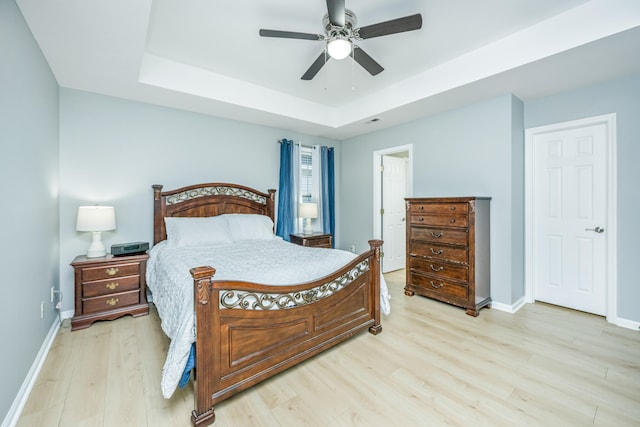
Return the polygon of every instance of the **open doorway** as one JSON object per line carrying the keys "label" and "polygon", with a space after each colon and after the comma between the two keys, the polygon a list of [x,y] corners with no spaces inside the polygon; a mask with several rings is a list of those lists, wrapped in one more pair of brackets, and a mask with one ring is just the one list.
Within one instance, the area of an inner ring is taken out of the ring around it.
{"label": "open doorway", "polygon": [[412,145],[404,145],[374,152],[373,164],[374,200],[373,206],[374,238],[383,239],[382,273],[386,273],[400,269],[405,268],[406,242],[406,212],[404,198],[412,196]]}

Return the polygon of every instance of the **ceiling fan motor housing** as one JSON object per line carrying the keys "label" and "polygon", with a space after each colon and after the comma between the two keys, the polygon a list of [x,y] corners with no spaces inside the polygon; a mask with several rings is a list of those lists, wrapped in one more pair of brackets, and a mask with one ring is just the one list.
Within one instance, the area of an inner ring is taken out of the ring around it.
{"label": "ceiling fan motor housing", "polygon": [[351,38],[360,39],[354,31],[353,31],[357,23],[357,19],[355,13],[348,9],[345,9],[345,24],[343,27],[337,26],[332,25],[329,19],[329,15],[325,14],[323,18],[323,23],[326,35],[327,35],[327,42],[339,38],[350,40]]}

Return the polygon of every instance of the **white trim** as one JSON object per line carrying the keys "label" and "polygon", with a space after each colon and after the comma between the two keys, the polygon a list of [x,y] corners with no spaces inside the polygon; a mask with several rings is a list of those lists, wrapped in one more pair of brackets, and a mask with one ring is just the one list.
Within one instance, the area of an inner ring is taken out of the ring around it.
{"label": "white trim", "polygon": [[495,309],[501,311],[507,312],[513,314],[523,307],[526,303],[524,297],[521,297],[515,302],[511,305],[494,301],[491,301],[491,309]]}
{"label": "white trim", "polygon": [[24,381],[5,418],[2,423],[2,427],[12,427],[16,425],[28,398],[48,354],[51,346],[56,336],[61,324],[59,318],[56,316],[54,321]]}
{"label": "white trim", "polygon": [[74,314],[74,310],[69,310],[65,311],[61,311],[60,313],[60,317],[61,321],[66,319],[70,319],[73,318]]}
{"label": "white trim", "polygon": [[525,130],[525,302],[533,303],[535,299],[533,281],[534,262],[533,253],[533,189],[534,153],[533,140],[536,135],[568,129],[601,124],[605,124],[607,128],[607,222],[606,226],[607,234],[607,309],[606,318],[608,322],[618,324],[617,311],[617,193],[617,156],[616,113],[531,128]]}
{"label": "white trim", "polygon": [[413,144],[406,144],[408,145],[399,146],[381,150],[373,151],[373,158],[373,239],[380,239],[382,234],[380,218],[381,200],[381,177],[380,168],[383,155],[388,155],[403,152],[408,152],[407,173],[407,183],[406,196],[411,197],[413,193]]}
{"label": "white trim", "polygon": [[627,319],[617,318],[615,322],[614,323],[618,326],[623,327],[629,329],[636,330],[636,331],[640,330],[640,322],[629,320]]}

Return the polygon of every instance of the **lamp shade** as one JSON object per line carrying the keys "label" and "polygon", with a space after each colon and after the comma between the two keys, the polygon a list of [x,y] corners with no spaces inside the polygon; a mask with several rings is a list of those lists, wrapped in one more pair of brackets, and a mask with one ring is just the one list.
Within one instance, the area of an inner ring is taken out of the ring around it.
{"label": "lamp shade", "polygon": [[299,206],[299,216],[302,218],[317,218],[318,216],[318,207],[317,203],[301,203]]}
{"label": "lamp shade", "polygon": [[80,206],[77,213],[76,230],[79,231],[104,231],[116,229],[116,223],[114,207],[108,206],[102,206],[96,205],[94,206]]}

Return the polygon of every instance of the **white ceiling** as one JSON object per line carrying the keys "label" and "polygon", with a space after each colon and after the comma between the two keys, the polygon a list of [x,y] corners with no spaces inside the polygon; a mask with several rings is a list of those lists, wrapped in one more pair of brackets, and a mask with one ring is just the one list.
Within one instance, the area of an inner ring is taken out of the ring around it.
{"label": "white ceiling", "polygon": [[418,13],[423,17],[423,29],[361,41],[357,44],[386,69],[374,78],[349,58],[341,61],[330,60],[310,82],[299,79],[324,48],[324,42],[260,37],[259,28],[323,34],[322,18],[326,11],[326,0],[246,0],[231,2],[196,0],[51,0],[16,0],[61,87],[77,89],[337,139],[344,139],[494,96],[511,93],[525,100],[640,71],[640,0],[346,0],[346,6],[357,15],[359,27]]}

